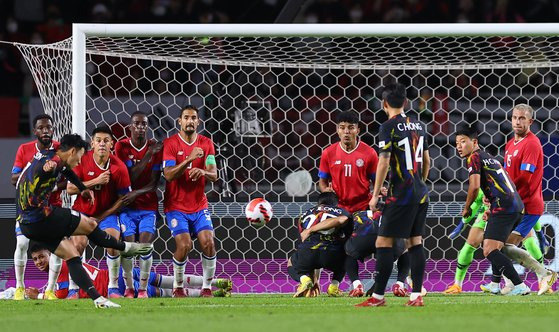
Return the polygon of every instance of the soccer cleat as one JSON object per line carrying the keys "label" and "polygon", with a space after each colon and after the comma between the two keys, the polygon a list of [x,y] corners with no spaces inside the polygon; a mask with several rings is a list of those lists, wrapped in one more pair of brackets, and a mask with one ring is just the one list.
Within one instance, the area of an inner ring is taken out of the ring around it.
{"label": "soccer cleat", "polygon": [[123,297],[118,288],[108,288],[108,298],[113,298],[111,299],[117,298],[121,298]]}
{"label": "soccer cleat", "polygon": [[23,287],[19,287],[17,288],[16,288],[13,299],[16,300],[25,300],[25,288]]}
{"label": "soccer cleat", "polygon": [[172,293],[174,298],[183,298],[187,297],[187,294],[184,288],[180,287],[178,287],[173,289],[173,293]]}
{"label": "soccer cleat", "polygon": [[148,298],[148,294],[146,290],[138,290],[137,298]]}
{"label": "soccer cleat", "polygon": [[404,305],[406,306],[424,306],[424,302],[422,298],[422,296],[418,296],[415,300],[411,300],[411,299]]}
{"label": "soccer cleat", "polygon": [[333,297],[341,297],[343,296],[343,292],[340,290],[338,285],[330,284],[327,290],[327,292],[328,296]]}
{"label": "soccer cleat", "polygon": [[539,285],[539,290],[537,294],[541,295],[545,293],[550,289],[551,289],[553,285],[557,280],[557,276],[558,278],[557,272],[552,271],[548,269],[547,275],[540,280]]}
{"label": "soccer cleat", "polygon": [[363,297],[364,293],[364,289],[362,283],[355,288],[350,291],[348,295],[350,297]]}
{"label": "soccer cleat", "polygon": [[101,297],[98,298],[94,300],[94,304],[96,308],[118,308],[122,307],[120,305],[110,301],[108,299],[101,296]]}
{"label": "soccer cleat", "polygon": [[405,286],[400,286],[400,284],[396,283],[392,285],[392,291],[395,297],[405,297],[409,295],[408,291],[406,290]]}
{"label": "soccer cleat", "polygon": [[200,297],[213,297],[213,296],[212,292],[210,288],[203,288],[200,293]]}
{"label": "soccer cleat", "polygon": [[377,307],[384,306],[386,305],[385,300],[384,298],[379,300],[373,297],[370,297],[370,298],[361,303],[354,305],[357,307]]}
{"label": "soccer cleat", "polygon": [[141,243],[129,242],[125,242],[125,250],[120,252],[123,257],[130,257],[140,255],[146,255],[150,253],[153,249],[153,244],[149,243]]}
{"label": "soccer cleat", "polygon": [[214,298],[215,297],[231,297],[231,292],[232,291],[221,288],[212,292]]}
{"label": "soccer cleat", "polygon": [[500,288],[498,284],[496,285],[492,283],[487,283],[489,284],[481,285],[480,284],[480,289],[484,292],[493,294],[497,295],[501,293],[501,292]]}
{"label": "soccer cleat", "polygon": [[134,289],[127,288],[124,293],[124,297],[127,298],[134,298],[135,296],[134,297],[135,293],[134,295]]}
{"label": "soccer cleat", "polygon": [[218,288],[226,290],[231,290],[232,288],[232,281],[228,279],[215,279],[215,286]]}
{"label": "soccer cleat", "polygon": [[530,294],[531,290],[523,283],[520,284],[515,286],[514,287],[510,292],[505,295],[509,296],[522,295],[526,295]]}
{"label": "soccer cleat", "polygon": [[311,278],[307,276],[303,276],[303,280],[302,281],[297,288],[296,293],[292,296],[295,297],[303,297],[306,295],[305,293],[310,290],[313,286],[313,283]]}
{"label": "soccer cleat", "polygon": [[460,294],[462,291],[462,287],[457,284],[453,284],[453,285],[448,287],[443,293],[444,294],[451,295]]}
{"label": "soccer cleat", "polygon": [[66,299],[72,300],[79,299],[79,293],[78,289],[70,289],[68,292]]}
{"label": "soccer cleat", "polygon": [[55,294],[54,291],[50,290],[46,290],[48,291],[45,291],[43,298],[49,300],[56,300],[58,299]]}
{"label": "soccer cleat", "polygon": [[314,284],[312,288],[307,292],[306,297],[318,297],[320,294],[321,293],[319,284]]}

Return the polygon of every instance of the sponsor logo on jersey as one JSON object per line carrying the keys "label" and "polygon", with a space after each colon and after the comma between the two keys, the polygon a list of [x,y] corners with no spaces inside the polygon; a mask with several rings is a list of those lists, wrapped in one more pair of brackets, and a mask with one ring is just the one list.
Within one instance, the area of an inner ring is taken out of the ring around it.
{"label": "sponsor logo on jersey", "polygon": [[88,174],[88,176],[93,176],[95,173],[93,171],[89,171]]}
{"label": "sponsor logo on jersey", "polygon": [[364,166],[364,162],[363,159],[357,159],[356,162],[356,166],[358,167],[362,167]]}
{"label": "sponsor logo on jersey", "polygon": [[129,160],[130,159],[133,159],[134,157],[134,155],[128,155]]}
{"label": "sponsor logo on jersey", "polygon": [[518,153],[518,150],[515,150],[513,154],[514,157],[516,157]]}
{"label": "sponsor logo on jersey", "polygon": [[184,151],[180,150],[182,151],[178,151],[177,155],[182,156],[184,153]]}
{"label": "sponsor logo on jersey", "polygon": [[341,164],[341,160],[336,160],[334,164],[335,165],[340,165]]}

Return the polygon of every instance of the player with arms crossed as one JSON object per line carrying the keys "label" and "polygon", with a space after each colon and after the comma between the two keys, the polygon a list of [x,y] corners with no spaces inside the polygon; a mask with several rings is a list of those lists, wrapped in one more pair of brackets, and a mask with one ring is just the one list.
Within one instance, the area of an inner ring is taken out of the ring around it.
{"label": "player with arms crossed", "polygon": [[202,253],[203,282],[201,297],[212,297],[210,286],[215,274],[216,262],[216,252],[213,237],[213,227],[208,208],[208,202],[205,193],[206,179],[214,183],[218,178],[214,145],[212,140],[196,132],[200,122],[198,115],[198,109],[194,106],[188,105],[183,107],[177,121],[180,128],[179,132],[164,141],[163,154],[163,170],[164,176],[167,181],[164,197],[164,207],[167,224],[176,242],[176,249],[173,256],[174,284],[173,297],[185,297],[186,295],[183,283],[186,259],[193,246],[191,235],[198,238]]}
{"label": "player with arms crossed", "polygon": [[390,186],[383,210],[376,242],[376,277],[372,297],[356,306],[385,306],[384,292],[392,270],[394,255],[394,238],[401,238],[408,239],[411,275],[413,286],[407,306],[423,306],[423,300],[421,295],[425,265],[425,257],[422,240],[428,205],[428,189],[425,183],[429,172],[430,162],[424,127],[421,123],[406,116],[404,112],[404,107],[407,101],[405,87],[399,83],[386,86],[382,94],[382,106],[389,119],[381,125],[379,132],[379,146],[380,156],[377,168],[377,174],[371,200],[369,204],[371,210],[376,211],[381,188],[390,168]]}
{"label": "player with arms crossed", "polygon": [[[94,205],[78,195],[74,203],[73,209],[89,216],[96,216],[104,213],[105,217],[99,221],[99,228],[119,240],[121,233],[121,228],[116,212],[122,207],[129,204],[132,198],[130,195],[124,196],[130,193],[130,181],[127,169],[123,162],[117,157],[111,154],[111,150],[113,142],[113,136],[110,128],[103,126],[93,129],[91,145],[93,149],[85,154],[74,172],[87,188],[91,189],[95,196]],[[120,267],[120,256],[118,250],[107,249],[106,258],[109,273],[108,298],[122,298],[118,285],[118,278]],[[87,239],[83,237],[76,237],[74,241],[79,249],[82,253],[87,243]],[[67,191],[70,195],[78,193],[78,188],[69,183]],[[76,288],[70,287],[69,298],[77,298]],[[119,197],[124,198],[119,201]]]}
{"label": "player with arms crossed", "polygon": [[[515,186],[524,204],[525,213],[520,222],[508,237],[503,252],[512,259],[535,272],[540,282],[538,294],[540,295],[548,291],[557,279],[557,273],[546,269],[543,263],[543,256],[537,244],[532,231],[544,211],[544,205],[542,189],[543,169],[543,150],[539,139],[531,132],[530,127],[533,122],[533,110],[528,104],[519,104],[513,108],[511,120],[514,133],[514,137],[507,142],[505,149],[504,167]],[[492,293],[498,292],[500,277],[499,273],[495,275],[490,284],[483,286]],[[500,292],[506,294],[512,290],[512,286],[507,279],[507,285]],[[536,257],[530,256],[527,251],[517,248],[524,239],[525,248]]]}
{"label": "player with arms crossed", "polygon": [[[59,147],[59,142],[53,140],[54,129],[52,118],[46,114],[39,114],[33,120],[33,127],[36,140],[20,145],[17,151],[11,175],[11,182],[15,186],[20,175],[25,166],[31,161],[36,153],[45,150],[55,150]],[[29,240],[22,234],[18,223],[16,222],[15,230],[16,236],[16,248],[14,254],[14,262],[16,282],[16,290],[14,296],[14,300],[23,300],[25,291],[24,278],[25,268],[27,261],[27,252],[29,244]],[[52,255],[51,258],[48,283],[45,292],[45,299],[56,299],[54,292],[57,278],[62,261],[56,255]],[[61,207],[62,203],[60,196],[60,190],[65,189],[66,181],[61,181],[55,185],[54,191],[50,197],[50,205]]]}
{"label": "player with arms crossed", "polygon": [[300,282],[294,297],[313,296],[318,293],[313,289],[314,283],[313,279],[315,270],[324,268],[333,272],[332,279],[327,291],[328,295],[336,297],[342,295],[339,286],[345,275],[344,262],[345,262],[344,243],[347,237],[348,230],[346,226],[352,215],[346,210],[338,206],[338,197],[333,191],[325,191],[318,196],[317,206],[308,210],[300,217],[298,225],[301,236],[301,242],[288,261],[288,272],[293,280]]}
{"label": "player with arms crossed", "polygon": [[49,250],[66,261],[69,273],[80,288],[87,292],[88,296],[93,299],[96,307],[120,307],[100,295],[93,285],[82,265],[79,253],[72,241],[66,238],[72,235],[85,235],[94,243],[100,246],[113,248],[120,251],[125,255],[148,254],[152,249],[151,244],[147,245],[119,241],[99,228],[95,219],[82,215],[75,211],[50,205],[49,200],[55,185],[62,175],[77,187],[80,197],[94,202],[94,194],[77,177],[71,170],[79,163],[88,145],[79,135],[64,135],[61,140],[60,145],[56,152],[52,150],[45,150],[36,154],[32,162],[26,166],[17,182],[16,195],[17,220],[20,224],[22,233],[30,239],[38,242],[43,245]]}
{"label": "player with arms crossed", "polygon": [[[322,192],[333,190],[339,198],[339,206],[351,213],[367,209],[371,197],[370,182],[374,183],[378,158],[376,151],[358,138],[360,132],[358,115],[352,111],[346,111],[338,114],[336,118],[337,132],[340,141],[329,146],[322,153],[319,169],[319,187]],[[363,286],[358,277],[358,261],[347,256],[346,269],[354,281],[352,283],[353,289],[348,295],[358,297],[364,294]]]}
{"label": "player with arms crossed", "polygon": [[[131,138],[127,138],[117,142],[115,146],[115,153],[127,167],[133,191],[129,195],[132,202],[120,215],[121,230],[126,241],[134,241],[137,235],[140,243],[152,243],[156,230],[158,199],[156,191],[161,174],[162,154],[162,144],[145,138],[148,127],[147,115],[139,111],[132,114],[130,126]],[[146,291],[153,259],[151,254],[140,258],[140,283],[137,293],[137,298],[145,298],[149,296]],[[133,261],[133,257],[127,258],[122,257],[121,262],[124,277],[127,287],[123,295],[128,298],[134,298]]]}

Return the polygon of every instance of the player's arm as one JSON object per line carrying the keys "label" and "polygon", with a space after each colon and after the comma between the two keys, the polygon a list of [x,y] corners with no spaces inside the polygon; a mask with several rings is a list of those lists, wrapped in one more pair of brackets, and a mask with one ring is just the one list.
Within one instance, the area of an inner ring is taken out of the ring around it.
{"label": "player's arm", "polygon": [[343,226],[350,219],[346,216],[342,215],[340,216],[326,219],[315,225],[301,232],[301,240],[304,241],[313,233],[323,230],[326,230]]}
{"label": "player's arm", "polygon": [[481,178],[480,174],[473,174],[469,176],[469,183],[468,192],[464,209],[462,213],[463,218],[467,218],[472,215],[472,211],[471,206],[478,194],[480,187],[480,178]]}
{"label": "player's arm", "polygon": [[11,184],[15,186],[22,171],[24,166],[23,157],[23,150],[21,145],[20,145],[16,153],[16,155],[12,169],[11,176]]}
{"label": "player's arm", "polygon": [[333,189],[331,183],[331,178],[327,153],[323,151],[320,161],[318,176],[319,177],[319,181],[318,185],[321,192],[333,191]]}
{"label": "player's arm", "polygon": [[209,181],[213,182],[217,181],[218,177],[217,168],[215,158],[215,156],[211,154],[207,156],[205,164],[205,169],[196,168],[192,168],[189,172],[190,178],[194,181],[203,176]]}
{"label": "player's arm", "polygon": [[164,164],[163,173],[164,176],[167,181],[172,181],[183,175],[188,168],[189,164],[193,161],[198,158],[202,158],[204,154],[203,150],[199,147],[195,147],[191,152],[189,156],[183,161],[177,165],[169,165],[169,162],[166,160]]}
{"label": "player's arm", "polygon": [[475,199],[470,206],[472,213],[468,218],[462,218],[462,222],[466,223],[466,224],[471,222],[471,221],[475,219],[478,214],[485,212],[485,205],[483,202],[484,197],[483,191],[479,190],[478,189],[478,193]]}
{"label": "player's arm", "polygon": [[375,181],[372,197],[369,203],[370,210],[377,211],[377,204],[379,195],[380,195],[383,184],[387,176],[389,168],[391,153],[389,152],[381,152],[379,156]]}
{"label": "player's arm", "polygon": [[328,178],[319,178],[319,188],[321,192],[333,191],[331,184]]}
{"label": "player's arm", "polygon": [[130,177],[131,182],[133,182],[139,177],[146,167],[153,156],[160,152],[163,146],[161,142],[156,143],[151,145],[144,156],[139,162],[128,169]]}
{"label": "player's arm", "polygon": [[[111,171],[107,170],[94,179],[87,181],[83,182],[83,185],[88,188],[92,188],[98,185],[103,185],[108,183],[110,179],[110,172]],[[68,194],[71,195],[78,194],[80,191],[76,185],[72,183],[72,181],[68,178],[69,182],[66,189]],[[76,176],[80,182],[82,181]]]}
{"label": "player's arm", "polygon": [[423,152],[423,157],[422,155],[423,160],[422,165],[422,180],[425,181],[427,180],[429,174],[430,164],[431,163],[430,158],[429,152],[426,148]]}

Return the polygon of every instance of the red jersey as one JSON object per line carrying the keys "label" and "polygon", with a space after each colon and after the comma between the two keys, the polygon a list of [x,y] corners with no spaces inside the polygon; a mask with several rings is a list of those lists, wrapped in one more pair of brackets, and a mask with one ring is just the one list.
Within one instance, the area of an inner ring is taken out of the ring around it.
{"label": "red jersey", "polygon": [[192,213],[200,211],[208,207],[208,202],[205,193],[205,185],[206,181],[205,177],[201,177],[196,181],[192,181],[188,173],[191,168],[196,168],[205,169],[206,161],[209,156],[215,156],[215,149],[212,140],[198,133],[195,141],[190,145],[177,133],[164,141],[163,154],[163,168],[178,165],[187,158],[195,147],[200,147],[204,152],[203,157],[195,159],[181,176],[170,182],[167,182],[164,197],[164,212],[177,211],[188,213]]}
{"label": "red jersey", "polygon": [[339,198],[339,206],[347,210],[351,213],[362,210],[368,210],[368,204],[372,196],[370,188],[370,181],[374,182],[378,160],[378,156],[375,150],[364,142],[359,141],[356,147],[351,151],[346,151],[342,148],[341,143],[336,143],[331,145],[323,151],[320,162],[319,175],[320,179],[327,179],[331,180],[333,189]]}
{"label": "red jersey", "polygon": [[[95,267],[86,263],[82,263],[84,269],[92,281],[94,286],[97,290],[101,296],[107,297],[108,289],[108,285],[109,279],[108,270],[102,270]],[[67,265],[65,261],[63,261],[58,279],[57,280],[57,289],[55,292],[56,297],[59,299],[64,299],[68,296],[69,280],[69,273]],[[89,298],[88,294],[83,290],[79,288],[79,298]]]}
{"label": "red jersey", "polygon": [[[130,139],[126,138],[116,143],[115,148],[115,153],[117,156],[129,169],[141,161],[151,145],[155,144],[156,142],[152,140],[147,140],[143,147],[138,149],[132,144]],[[160,172],[161,168],[163,151],[162,150],[155,155],[153,155],[142,172],[132,184],[132,190],[140,189],[148,185],[151,180],[152,172]],[[136,210],[143,210],[156,211],[158,207],[158,199],[155,191],[152,191],[138,196],[134,202],[129,207]]]}
{"label": "red jersey", "polygon": [[[505,152],[504,166],[511,179],[515,184],[518,192],[525,206],[525,214],[542,215],[544,211],[544,205],[542,189],[543,169],[543,150],[539,139],[530,131],[525,138],[515,142],[514,138],[509,140],[506,145]],[[518,180],[523,171],[533,173],[528,184],[519,185]]]}
{"label": "red jersey", "polygon": [[89,216],[98,214],[110,208],[117,200],[119,195],[123,195],[127,193],[131,190],[130,185],[130,181],[127,169],[123,162],[117,157],[111,154],[105,168],[101,168],[95,161],[93,157],[92,149],[83,156],[79,165],[73,169],[75,173],[82,182],[91,181],[107,170],[110,170],[110,181],[104,185],[98,185],[91,188],[95,196],[95,200],[93,205],[79,194],[74,202],[73,209]]}
{"label": "red jersey", "polygon": [[[12,174],[16,174],[21,173],[27,164],[32,160],[34,156],[39,150],[37,144],[37,140],[22,144],[21,144],[17,150],[15,159],[14,164],[12,170]],[[62,207],[61,190],[57,190],[50,195],[49,201],[50,205]],[[50,149],[56,150],[59,147],[60,143],[53,140]]]}

